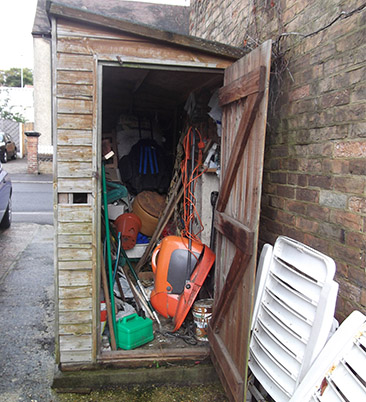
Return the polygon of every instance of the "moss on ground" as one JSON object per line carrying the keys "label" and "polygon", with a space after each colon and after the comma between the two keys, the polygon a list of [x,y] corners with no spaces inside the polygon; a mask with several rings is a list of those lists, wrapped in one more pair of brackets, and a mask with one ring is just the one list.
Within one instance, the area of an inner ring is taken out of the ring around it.
{"label": "moss on ground", "polygon": [[118,389],[99,391],[93,391],[88,394],[79,394],[71,393],[57,394],[55,398],[56,402],[103,402],[107,401],[136,402],[227,402],[228,400],[222,387],[220,384],[209,384],[211,385],[187,386],[181,386],[177,387],[167,386],[156,386],[148,387],[136,386],[129,388]]}

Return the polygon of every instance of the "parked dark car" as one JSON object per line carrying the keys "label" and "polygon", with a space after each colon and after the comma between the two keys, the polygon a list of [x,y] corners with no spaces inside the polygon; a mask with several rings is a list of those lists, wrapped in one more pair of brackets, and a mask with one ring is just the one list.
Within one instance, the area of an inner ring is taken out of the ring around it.
{"label": "parked dark car", "polygon": [[5,229],[10,227],[12,218],[12,203],[11,199],[12,195],[12,185],[11,180],[9,175],[3,168],[0,161],[0,228]]}
{"label": "parked dark car", "polygon": [[9,135],[3,132],[0,132],[0,158],[3,163],[5,163],[11,158],[15,159],[17,156],[17,149],[15,144],[9,136]]}

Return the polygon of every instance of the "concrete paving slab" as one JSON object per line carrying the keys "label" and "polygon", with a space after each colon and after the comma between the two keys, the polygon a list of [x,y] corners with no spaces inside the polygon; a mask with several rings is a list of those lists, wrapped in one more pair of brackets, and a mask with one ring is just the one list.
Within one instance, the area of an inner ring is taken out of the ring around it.
{"label": "concrete paving slab", "polygon": [[22,253],[33,240],[40,229],[39,225],[23,223],[12,223],[12,225],[9,229],[3,230],[0,229],[0,262],[1,260],[0,269],[0,284],[2,283],[9,271],[17,262]]}

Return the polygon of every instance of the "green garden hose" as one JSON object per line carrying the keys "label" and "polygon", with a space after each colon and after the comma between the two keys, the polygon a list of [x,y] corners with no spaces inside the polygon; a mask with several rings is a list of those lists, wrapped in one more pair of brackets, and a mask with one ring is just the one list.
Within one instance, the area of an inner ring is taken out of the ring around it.
{"label": "green garden hose", "polygon": [[107,260],[109,276],[109,280],[110,294],[112,315],[113,327],[116,339],[118,339],[117,334],[117,329],[115,311],[115,307],[113,287],[113,277],[112,262],[111,253],[110,234],[109,225],[108,210],[107,193],[105,173],[105,168],[102,162],[102,177],[103,199],[104,208],[105,224],[105,228],[106,244],[107,248],[106,252],[107,256]]}

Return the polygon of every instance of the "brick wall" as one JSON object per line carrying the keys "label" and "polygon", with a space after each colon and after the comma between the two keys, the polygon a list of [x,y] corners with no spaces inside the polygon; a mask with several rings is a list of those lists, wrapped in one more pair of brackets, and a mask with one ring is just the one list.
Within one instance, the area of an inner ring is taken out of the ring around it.
{"label": "brick wall", "polygon": [[[273,243],[278,235],[286,235],[303,242],[333,257],[337,265],[336,279],[340,285],[336,316],[341,320],[354,309],[366,312],[366,121],[366,7],[356,12],[340,16],[342,11],[348,13],[361,7],[365,1],[313,0],[247,0],[194,0],[192,4],[190,29],[191,34],[250,49],[269,38],[275,40],[266,147],[260,241]],[[339,16],[338,20],[320,31]],[[278,42],[279,35],[287,32]],[[282,53],[285,57],[275,57]]]}
{"label": "brick wall", "polygon": [[29,133],[30,132],[26,133],[27,139],[27,172],[33,174],[38,174],[39,172],[38,159],[38,141],[39,137],[38,133],[33,132]]}

